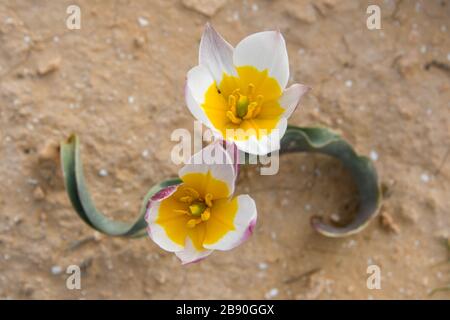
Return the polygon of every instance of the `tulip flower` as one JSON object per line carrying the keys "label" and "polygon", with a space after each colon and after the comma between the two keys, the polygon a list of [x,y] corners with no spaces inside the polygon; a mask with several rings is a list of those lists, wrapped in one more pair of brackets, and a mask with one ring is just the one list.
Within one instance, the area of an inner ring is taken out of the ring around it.
{"label": "tulip flower", "polygon": [[188,72],[185,93],[186,104],[194,117],[213,130],[216,135],[224,140],[234,142],[240,150],[252,154],[263,155],[279,149],[279,141],[285,133],[287,126],[287,120],[297,107],[302,96],[310,89],[306,85],[294,84],[286,89],[289,77],[289,62],[284,38],[279,31],[266,31],[253,34],[245,38],[234,48],[219,35],[211,26],[207,24],[200,42],[199,57],[199,65],[193,68]]}
{"label": "tulip flower", "polygon": [[147,231],[152,240],[163,249],[174,253],[184,264],[198,261],[208,256],[215,250],[230,250],[244,242],[252,233],[256,222],[257,214],[255,202],[250,196],[246,195],[233,196],[237,173],[237,169],[229,152],[222,146],[222,142],[216,141],[193,156],[188,163],[178,171],[181,183],[164,188],[154,195],[149,201],[145,218],[148,224]]}

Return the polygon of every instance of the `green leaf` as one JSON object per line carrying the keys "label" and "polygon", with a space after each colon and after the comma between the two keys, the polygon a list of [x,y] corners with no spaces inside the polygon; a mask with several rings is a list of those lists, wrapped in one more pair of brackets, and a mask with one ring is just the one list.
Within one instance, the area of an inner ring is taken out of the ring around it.
{"label": "green leaf", "polygon": [[180,179],[173,179],[167,180],[151,188],[144,198],[139,215],[134,222],[127,222],[115,221],[107,217],[96,209],[85,182],[80,154],[79,140],[76,135],[71,135],[67,141],[61,143],[60,151],[63,174],[65,186],[71,202],[74,208],[82,220],[91,227],[103,233],[113,236],[120,236],[137,237],[145,235],[145,230],[147,225],[145,220],[146,206],[151,197],[163,188],[181,183]]}
{"label": "green leaf", "polygon": [[329,237],[342,237],[354,234],[361,231],[368,225],[369,221],[377,215],[381,201],[381,193],[378,181],[376,169],[370,160],[366,157],[357,155],[351,146],[338,135],[325,128],[302,128],[293,126],[289,126],[281,141],[280,154],[298,152],[312,152],[325,154],[339,159],[350,173],[356,184],[359,198],[359,209],[353,221],[344,227],[339,227],[326,224],[320,218],[315,216],[311,218],[311,225],[320,233]]}

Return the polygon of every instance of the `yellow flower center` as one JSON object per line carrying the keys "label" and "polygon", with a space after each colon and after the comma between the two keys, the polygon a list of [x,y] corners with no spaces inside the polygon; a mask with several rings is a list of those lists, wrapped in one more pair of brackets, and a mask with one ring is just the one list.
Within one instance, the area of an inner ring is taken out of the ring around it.
{"label": "yellow flower center", "polygon": [[187,174],[182,177],[183,183],[171,196],[161,201],[157,216],[156,223],[163,228],[168,238],[175,243],[181,246],[185,245],[186,237],[189,237],[197,250],[204,250],[203,245],[215,243],[229,232],[235,230],[234,222],[238,209],[238,204],[237,197],[228,200],[230,190],[225,182],[214,178],[208,170],[208,173],[191,173]]}
{"label": "yellow flower center", "polygon": [[[279,103],[279,99],[282,94],[282,90],[275,79],[270,77],[267,70],[260,71],[251,66],[242,66],[236,68],[237,76],[224,75],[221,83],[213,83],[207,91],[205,95],[205,100],[202,107],[206,115],[216,129],[220,131],[224,137],[226,137],[228,128],[234,130],[234,137],[228,137],[236,140],[246,140],[255,133],[259,140],[259,137],[270,134],[273,129],[275,129],[284,110]],[[244,129],[244,134],[238,131],[237,129]]]}
{"label": "yellow flower center", "polygon": [[211,193],[207,193],[203,199],[200,196],[199,192],[192,188],[188,187],[184,189],[185,195],[181,196],[178,200],[189,205],[188,210],[183,210],[175,209],[174,211],[178,213],[182,213],[186,215],[192,219],[188,219],[187,226],[192,229],[202,222],[208,221],[211,215],[211,211],[213,195]]}
{"label": "yellow flower center", "polygon": [[251,119],[257,117],[261,110],[263,98],[261,94],[255,96],[255,86],[253,83],[249,83],[246,95],[240,93],[240,89],[238,88],[233,91],[228,97],[228,104],[229,110],[226,114],[229,120],[234,124],[240,124],[242,120],[246,120]]}

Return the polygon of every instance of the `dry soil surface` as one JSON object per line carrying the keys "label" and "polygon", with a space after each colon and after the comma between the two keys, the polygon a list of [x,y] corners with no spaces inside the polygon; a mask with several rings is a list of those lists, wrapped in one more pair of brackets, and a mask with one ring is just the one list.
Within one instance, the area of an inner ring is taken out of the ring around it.
{"label": "dry soil surface", "polygon": [[[74,1],[0,1],[0,298],[129,299],[215,299],[347,299],[427,299],[431,290],[450,283],[448,257],[450,174],[449,156],[450,102],[450,1],[372,1],[381,7],[382,30],[368,30],[366,25],[368,1],[331,1],[231,0],[211,1],[203,8],[194,0],[110,1],[75,1],[81,8],[81,30],[69,30],[66,26],[66,8]],[[237,191],[252,194],[259,208],[259,220],[253,237],[244,245],[230,252],[217,252],[201,263],[182,267],[174,255],[161,250],[147,237],[136,240],[112,238],[96,234],[77,217],[66,196],[52,146],[73,132],[79,133],[88,183],[99,208],[114,219],[132,219],[137,215],[142,197],[152,185],[176,174],[178,167],[170,161],[171,132],[178,127],[193,130],[193,119],[184,104],[183,92],[186,72],[197,63],[198,45],[204,25],[208,20],[233,44],[254,31],[279,29],[285,35],[290,59],[291,83],[300,82],[313,87],[289,122],[301,126],[321,125],[331,127],[352,143],[358,152],[372,156],[386,190],[382,211],[384,224],[378,217],[362,233],[343,239],[328,239],[314,232],[308,222],[312,214],[344,219],[355,200],[355,188],[340,163],[327,157],[302,154],[283,156],[277,176],[260,176],[256,167],[244,169]],[[82,266],[81,290],[67,290],[65,268],[73,264]],[[368,264],[381,267],[381,290],[369,290],[366,285]],[[437,293],[430,298],[449,299],[449,291]]]}

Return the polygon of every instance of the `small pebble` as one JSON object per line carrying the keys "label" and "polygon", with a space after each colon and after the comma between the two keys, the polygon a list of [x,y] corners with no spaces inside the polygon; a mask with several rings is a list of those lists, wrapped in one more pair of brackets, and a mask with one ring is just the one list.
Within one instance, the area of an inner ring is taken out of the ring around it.
{"label": "small pebble", "polygon": [[357,244],[356,240],[352,239],[348,241],[347,247],[350,248],[355,247]]}
{"label": "small pebble", "polygon": [[252,4],[252,9],[254,12],[258,11],[259,8],[257,4]]}
{"label": "small pebble", "polygon": [[147,27],[149,25],[149,21],[145,18],[143,17],[139,17],[138,20],[139,25],[142,27]]}
{"label": "small pebble", "polygon": [[108,176],[108,171],[105,169],[101,169],[100,171],[99,169],[98,175],[102,177],[104,177]]}
{"label": "small pebble", "polygon": [[51,271],[52,274],[54,275],[58,275],[62,273],[62,267],[58,265],[54,265],[56,266],[52,266]]}
{"label": "small pebble", "polygon": [[353,82],[352,80],[347,80],[346,82],[345,80],[345,85],[350,88],[351,86],[352,88]]}
{"label": "small pebble", "polygon": [[128,98],[128,102],[129,104],[133,104],[135,100],[133,96],[129,96]]}
{"label": "small pebble", "polygon": [[447,60],[450,61],[450,53],[448,53],[447,56]]}
{"label": "small pebble", "polygon": [[268,268],[268,264],[264,262],[260,262],[258,265],[258,268],[261,270],[267,270]]}
{"label": "small pebble", "polygon": [[370,153],[370,157],[373,161],[377,161],[378,159],[378,153],[374,150],[373,149]]}
{"label": "small pebble", "polygon": [[149,155],[149,151],[147,150],[143,150],[142,153],[142,157],[147,158]]}
{"label": "small pebble", "polygon": [[280,291],[276,288],[272,288],[269,292],[266,293],[265,298],[267,299],[271,299],[277,296],[279,292]]}
{"label": "small pebble", "polygon": [[427,183],[430,181],[430,178],[428,174],[424,173],[422,174],[421,174],[420,178],[422,182]]}
{"label": "small pebble", "polygon": [[304,208],[305,208],[306,212],[307,211],[311,210],[311,205],[310,204],[306,204]]}
{"label": "small pebble", "polygon": [[334,213],[330,215],[331,222],[332,221],[336,223],[338,223],[340,220],[340,216],[336,213]]}
{"label": "small pebble", "polygon": [[427,47],[424,45],[422,45],[420,49],[420,51],[423,55],[424,54],[427,52]]}
{"label": "small pebble", "polygon": [[39,186],[38,186],[34,189],[33,194],[33,196],[35,200],[40,201],[45,199],[45,193],[43,189]]}

